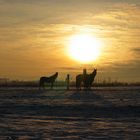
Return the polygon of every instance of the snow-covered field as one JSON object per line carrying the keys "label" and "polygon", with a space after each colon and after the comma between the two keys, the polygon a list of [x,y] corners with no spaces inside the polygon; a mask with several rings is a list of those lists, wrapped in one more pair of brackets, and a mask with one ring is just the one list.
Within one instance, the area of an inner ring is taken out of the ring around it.
{"label": "snow-covered field", "polygon": [[36,88],[0,88],[0,140],[10,139],[27,140],[42,140],[46,139],[51,140],[51,139],[55,140],[72,140],[87,139],[91,140],[98,139],[109,139],[118,140],[122,139],[129,140],[140,140],[140,87],[96,87],[90,91],[80,91],[72,90],[68,91],[60,89],[48,90],[39,90]]}

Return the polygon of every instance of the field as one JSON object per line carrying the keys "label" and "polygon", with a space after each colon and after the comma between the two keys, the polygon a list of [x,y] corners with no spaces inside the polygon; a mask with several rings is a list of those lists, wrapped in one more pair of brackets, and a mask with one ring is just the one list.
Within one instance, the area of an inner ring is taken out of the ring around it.
{"label": "field", "polygon": [[90,140],[97,139],[101,140],[102,139],[108,140],[109,139],[118,140],[122,139],[131,140],[140,140],[140,87],[96,87],[90,91],[77,91],[73,89],[68,91],[63,89],[45,90],[39,90],[36,88],[28,88],[0,88],[0,140],[10,139],[27,140],[42,140],[46,139],[51,140],[68,140],[66,139],[73,140],[86,139]]}

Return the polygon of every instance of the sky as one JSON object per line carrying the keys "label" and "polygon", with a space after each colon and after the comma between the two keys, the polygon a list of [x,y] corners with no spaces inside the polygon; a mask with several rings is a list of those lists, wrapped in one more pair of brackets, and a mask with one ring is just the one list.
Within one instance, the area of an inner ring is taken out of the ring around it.
{"label": "sky", "polygon": [[[93,68],[97,68],[98,72],[96,80],[110,79],[112,80],[132,82],[140,82],[140,38],[139,40],[140,32],[140,1],[138,0],[0,0],[0,78],[5,78],[25,80],[32,80],[39,79],[40,76],[48,76],[56,72],[59,72],[59,79],[63,80],[69,72],[73,80],[76,74],[82,73],[82,69],[86,67],[89,73],[91,72]],[[70,37],[82,33],[89,33],[100,39],[103,43],[101,55],[99,56],[97,60],[86,65],[72,59],[67,52]]]}

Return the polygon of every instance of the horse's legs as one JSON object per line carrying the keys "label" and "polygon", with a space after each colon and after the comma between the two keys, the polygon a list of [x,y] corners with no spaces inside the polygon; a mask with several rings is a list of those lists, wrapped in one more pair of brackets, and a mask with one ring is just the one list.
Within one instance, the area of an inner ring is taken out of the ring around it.
{"label": "horse's legs", "polygon": [[77,90],[81,90],[81,83],[78,83],[77,87],[76,85]]}
{"label": "horse's legs", "polygon": [[51,89],[53,89],[53,85],[54,83],[52,81],[51,85]]}
{"label": "horse's legs", "polygon": [[76,83],[76,89],[79,90],[80,88],[80,87],[79,83]]}
{"label": "horse's legs", "polygon": [[43,89],[45,89],[45,82],[43,82]]}
{"label": "horse's legs", "polygon": [[77,90],[81,90],[81,81],[78,80],[80,79],[76,79],[76,88]]}
{"label": "horse's legs", "polygon": [[42,81],[41,80],[39,89],[42,89],[40,88],[45,89],[45,83],[46,82]]}
{"label": "horse's legs", "polygon": [[40,79],[39,86],[39,90],[43,87],[43,83]]}
{"label": "horse's legs", "polygon": [[39,84],[39,90],[41,90],[41,86]]}

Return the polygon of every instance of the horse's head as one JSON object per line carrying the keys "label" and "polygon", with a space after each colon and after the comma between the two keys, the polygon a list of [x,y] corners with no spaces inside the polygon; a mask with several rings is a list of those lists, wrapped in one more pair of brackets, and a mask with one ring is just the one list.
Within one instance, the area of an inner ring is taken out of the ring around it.
{"label": "horse's head", "polygon": [[58,76],[58,72],[56,72],[55,75]]}
{"label": "horse's head", "polygon": [[97,72],[97,68],[96,70],[95,67],[92,73],[93,74],[95,74],[96,76]]}
{"label": "horse's head", "polygon": [[93,72],[97,72],[97,70],[98,69],[94,68]]}

